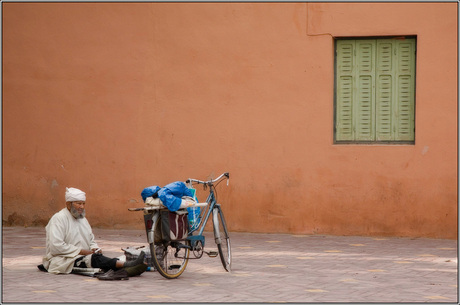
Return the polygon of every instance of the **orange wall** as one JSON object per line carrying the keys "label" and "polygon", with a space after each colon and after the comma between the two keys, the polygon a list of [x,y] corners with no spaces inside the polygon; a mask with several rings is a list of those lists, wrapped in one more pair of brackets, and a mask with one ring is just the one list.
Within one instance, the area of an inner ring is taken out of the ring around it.
{"label": "orange wall", "polygon": [[[413,236],[457,238],[457,3],[26,3],[2,3],[3,21],[3,223],[7,225],[44,225],[52,214],[63,207],[65,186],[82,188],[88,195],[88,218],[93,226],[113,228],[142,228],[142,213],[127,212],[127,208],[143,205],[140,193],[144,187],[190,178],[207,179],[228,170],[231,174],[230,186],[220,185],[218,192],[232,231]],[[417,35],[416,145],[333,145],[334,37]]]}

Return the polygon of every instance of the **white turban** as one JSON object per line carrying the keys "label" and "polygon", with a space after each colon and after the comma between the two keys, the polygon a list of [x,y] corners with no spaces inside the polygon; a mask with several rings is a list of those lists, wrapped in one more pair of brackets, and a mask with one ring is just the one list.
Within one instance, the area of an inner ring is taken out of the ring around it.
{"label": "white turban", "polygon": [[72,188],[66,188],[66,191],[65,196],[66,202],[73,201],[86,201],[86,193],[78,189],[74,188],[70,187]]}

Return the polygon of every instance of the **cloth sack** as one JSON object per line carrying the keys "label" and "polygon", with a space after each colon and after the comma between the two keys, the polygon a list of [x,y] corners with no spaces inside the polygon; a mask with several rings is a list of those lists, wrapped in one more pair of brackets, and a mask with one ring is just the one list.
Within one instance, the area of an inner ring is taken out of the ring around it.
{"label": "cloth sack", "polygon": [[119,258],[126,261],[133,261],[137,259],[142,251],[145,253],[145,258],[144,262],[146,262],[148,266],[152,267],[153,265],[154,267],[153,261],[151,257],[150,249],[148,247],[146,248],[143,246],[138,247],[132,246],[127,246],[129,247],[122,248],[120,249],[124,251],[124,256],[123,258]]}
{"label": "cloth sack", "polygon": [[160,214],[161,223],[162,239],[168,241],[183,240],[187,238],[189,225],[186,213],[179,213],[168,211],[161,211]]}

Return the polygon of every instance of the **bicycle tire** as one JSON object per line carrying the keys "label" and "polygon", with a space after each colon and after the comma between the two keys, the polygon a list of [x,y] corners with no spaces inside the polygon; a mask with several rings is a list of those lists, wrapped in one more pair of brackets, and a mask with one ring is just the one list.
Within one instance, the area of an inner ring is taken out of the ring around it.
{"label": "bicycle tire", "polygon": [[[190,246],[190,241],[186,240],[178,242],[179,241],[172,241],[156,240],[148,245],[150,245],[151,256],[156,270],[164,277],[168,279],[174,279],[179,277],[185,270],[188,263],[190,251],[189,248],[178,247],[179,244]],[[158,219],[155,224],[154,232],[161,232],[161,221]]]}
{"label": "bicycle tire", "polygon": [[219,206],[213,209],[213,221],[215,242],[216,242],[220,258],[223,266],[226,271],[229,272],[231,271],[231,266],[232,260],[230,239],[225,220],[223,213]]}

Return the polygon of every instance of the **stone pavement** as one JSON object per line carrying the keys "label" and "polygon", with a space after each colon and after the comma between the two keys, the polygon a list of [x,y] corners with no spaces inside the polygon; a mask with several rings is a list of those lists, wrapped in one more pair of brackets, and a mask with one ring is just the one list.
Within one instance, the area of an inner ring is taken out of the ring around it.
{"label": "stone pavement", "polygon": [[[83,275],[55,275],[41,272],[36,268],[44,254],[45,236],[44,227],[3,227],[2,303],[170,303],[190,302],[195,303],[257,303],[322,303],[326,302],[343,303],[458,303],[457,241],[451,240],[416,238],[345,237],[341,236],[231,233],[233,260],[232,273],[225,272],[218,259],[205,256],[198,260],[190,260],[186,270],[177,280],[167,280],[156,272],[147,272],[126,281],[103,281]],[[123,255],[122,247],[146,245],[145,233],[141,230],[113,230],[93,229],[97,240],[107,256],[117,257]],[[206,241],[207,250],[216,250],[213,240],[208,233]]]}

